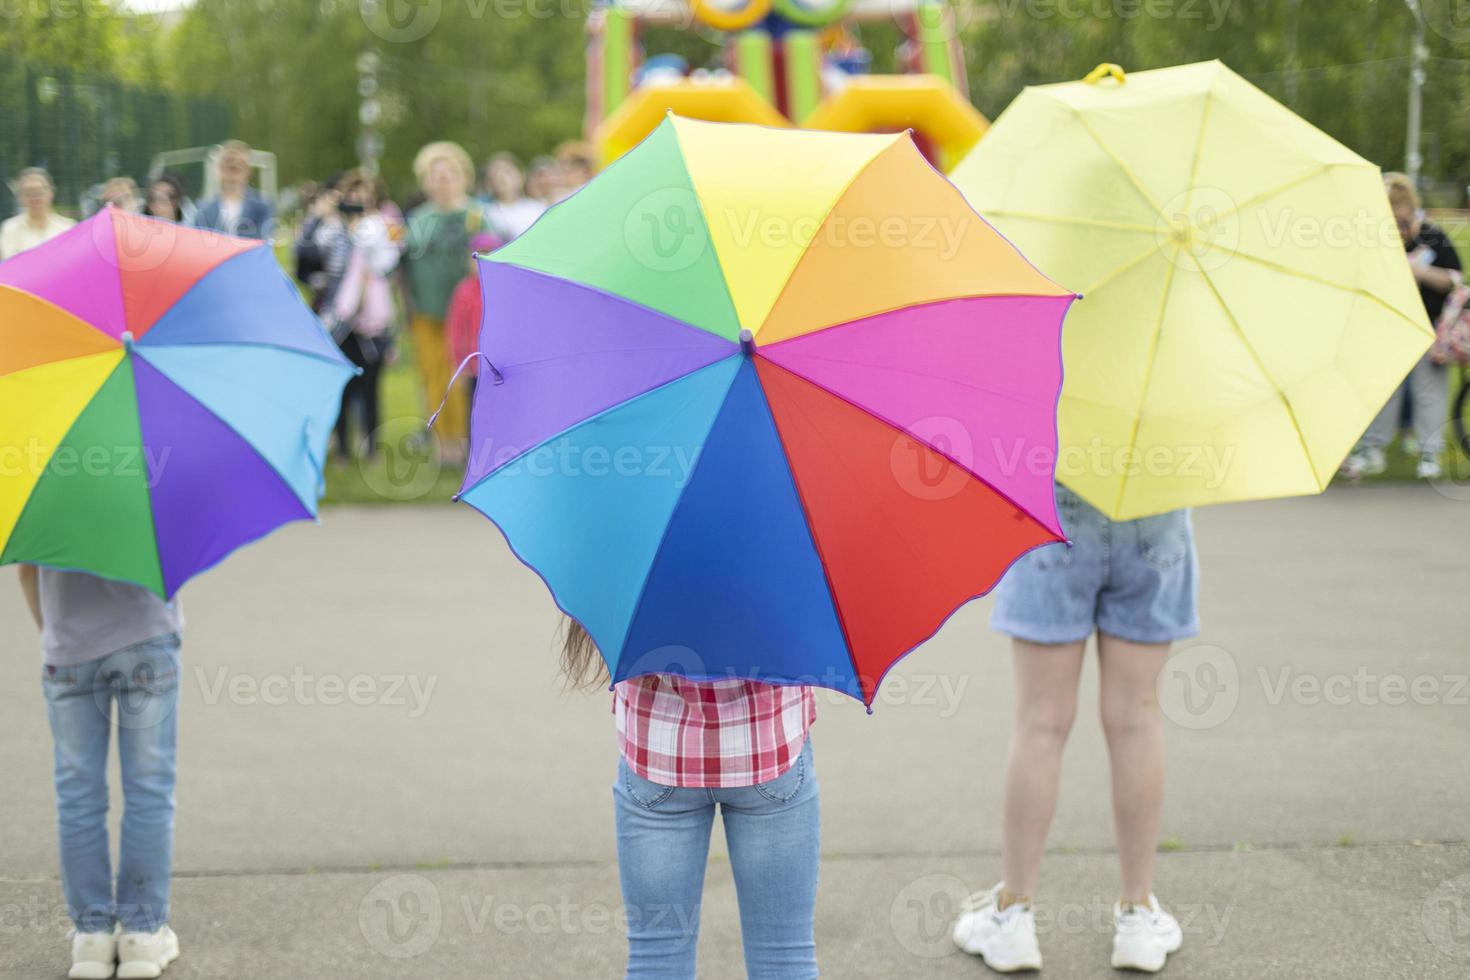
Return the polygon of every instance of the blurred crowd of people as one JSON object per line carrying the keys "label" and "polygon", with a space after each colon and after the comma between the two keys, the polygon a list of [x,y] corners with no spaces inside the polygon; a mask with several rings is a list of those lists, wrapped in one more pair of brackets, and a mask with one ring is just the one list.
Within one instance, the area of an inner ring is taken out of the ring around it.
{"label": "blurred crowd of people", "polygon": [[417,192],[404,209],[391,200],[383,180],[360,170],[342,172],[302,188],[303,217],[294,240],[296,275],[307,288],[312,304],[348,358],[363,371],[345,391],[336,444],[339,454],[373,453],[372,433],[378,428],[381,369],[396,356],[398,334],[407,331],[429,412],[438,414],[435,426],[439,451],[447,463],[462,462],[467,447],[469,403],[478,369],[476,358],[482,303],[475,255],[488,253],[525,232],[549,206],[577,191],[594,174],[596,157],[590,145],[565,143],[554,156],[536,158],[527,168],[512,153],[495,153],[480,168],[460,145],[441,140],[422,147],[412,163]]}
{"label": "blurred crowd of people", "polygon": [[[424,392],[424,412],[437,414],[437,448],[446,462],[461,462],[467,450],[469,404],[478,370],[476,357],[482,302],[475,254],[487,254],[525,232],[547,208],[575,192],[596,174],[597,158],[591,145],[571,141],[525,166],[511,153],[494,153],[479,168],[459,144],[439,140],[420,148],[412,165],[416,189],[403,209],[394,202],[382,177],[360,170],[345,171],[298,187],[301,216],[290,239],[296,274],[313,308],[360,374],[347,386],[334,440],[338,458],[374,454],[383,367],[397,357],[399,335],[407,333]],[[1438,478],[1448,407],[1448,362],[1470,358],[1470,290],[1462,285],[1460,258],[1447,233],[1426,218],[1412,181],[1400,174],[1387,174],[1386,189],[1410,266],[1439,339],[1383,410],[1341,469],[1352,480],[1386,469],[1385,448],[1402,432],[1404,449],[1418,456],[1417,476]],[[214,157],[214,194],[195,204],[180,177],[163,172],[141,188],[128,176],[106,180],[95,195],[99,204],[247,238],[275,238],[279,230],[273,203],[252,186],[251,147],[236,139],[222,143]],[[50,239],[75,223],[54,210],[55,184],[43,168],[22,169],[13,183],[21,212],[0,224],[0,261]]]}
{"label": "blurred crowd of people", "polygon": [[[339,458],[374,455],[383,367],[397,357],[399,334],[408,333],[428,412],[440,412],[435,428],[439,450],[447,463],[464,460],[482,305],[475,254],[487,254],[526,231],[547,208],[575,192],[595,174],[597,157],[591,145],[571,141],[525,165],[511,153],[495,153],[479,167],[460,145],[443,140],[423,146],[412,163],[416,190],[403,209],[392,200],[383,178],[356,168],[303,184],[296,190],[301,212],[289,239],[297,277],[309,302],[347,358],[362,371],[346,386],[333,447]],[[131,177],[114,177],[95,191],[96,204],[245,238],[279,240],[287,225],[279,224],[273,203],[252,186],[251,148],[238,139],[222,143],[212,161],[215,192],[197,203],[186,194],[184,181],[170,172],[155,176],[142,189]],[[0,261],[46,241],[75,224],[55,211],[55,183],[43,167],[22,170],[13,183],[21,212],[0,224]],[[460,370],[468,380],[451,385]]]}

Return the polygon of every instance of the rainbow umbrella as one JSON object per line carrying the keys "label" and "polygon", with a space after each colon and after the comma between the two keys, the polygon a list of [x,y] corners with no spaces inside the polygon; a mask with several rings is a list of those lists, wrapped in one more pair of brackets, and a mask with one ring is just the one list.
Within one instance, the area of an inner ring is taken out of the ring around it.
{"label": "rainbow umbrella", "polygon": [[36,563],[136,583],[165,597],[237,548],[287,522],[315,517],[327,438],[340,405],[341,390],[353,371],[282,272],[267,244],[184,227],[108,209],[47,243],[0,264],[0,563]]}
{"label": "rainbow umbrella", "polygon": [[592,634],[615,681],[650,673],[827,686],[871,704],[883,676],[900,657],[933,634],[959,604],[988,590],[1019,554],[1063,537],[1052,502],[1056,401],[1060,384],[1059,331],[1073,294],[1048,280],[970,209],[956,190],[930,167],[907,134],[853,135],[698,122],[671,116],[634,150],[479,266],[486,300],[470,462],[460,497],[495,521],[518,556],[544,578],[558,604]]}

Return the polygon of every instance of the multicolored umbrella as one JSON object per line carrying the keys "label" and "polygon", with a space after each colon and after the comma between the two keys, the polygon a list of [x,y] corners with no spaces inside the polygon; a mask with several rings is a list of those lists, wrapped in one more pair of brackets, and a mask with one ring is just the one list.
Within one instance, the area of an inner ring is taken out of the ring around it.
{"label": "multicolored umbrella", "polygon": [[1377,167],[1320,131],[1216,61],[1131,74],[1106,64],[1084,81],[1027,88],[952,175],[971,203],[1034,259],[1088,297],[1069,322],[1064,344],[1067,376],[1059,410],[1062,455],[1057,478],[1108,516],[1127,520],[1187,506],[1321,492],[1375,414],[1433,339],[1392,218]]}
{"label": "multicolored umbrella", "polygon": [[353,371],[280,268],[268,244],[183,227],[108,209],[40,246],[0,264],[0,563],[23,562],[75,570],[139,584],[165,597],[240,546],[289,521],[314,518],[320,493],[321,467],[343,388]]}
{"label": "multicolored umbrella", "polygon": [[559,605],[592,634],[615,681],[655,672],[829,686],[871,704],[883,676],[900,657],[934,633],[958,605],[990,588],[1020,553],[1061,538],[1052,489],[1060,326],[1074,295],[1047,279],[967,207],[959,193],[924,160],[908,135],[852,135],[697,122],[671,116],[634,150],[480,266],[486,304],[470,463],[460,497],[497,522],[515,552],[545,579]]}

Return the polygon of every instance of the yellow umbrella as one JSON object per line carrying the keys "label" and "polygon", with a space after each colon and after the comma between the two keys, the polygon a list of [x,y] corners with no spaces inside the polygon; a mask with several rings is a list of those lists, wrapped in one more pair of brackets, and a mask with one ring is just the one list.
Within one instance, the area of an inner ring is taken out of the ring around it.
{"label": "yellow umbrella", "polygon": [[1058,479],[1113,519],[1131,519],[1187,506],[1320,492],[1371,419],[1433,338],[1391,216],[1378,168],[1319,131],[1217,61],[1132,74],[1106,64],[1080,82],[1027,88],[951,176],[973,205],[1037,265],[1084,296],[1067,321],[1063,343],[1065,379],[1059,414]]}

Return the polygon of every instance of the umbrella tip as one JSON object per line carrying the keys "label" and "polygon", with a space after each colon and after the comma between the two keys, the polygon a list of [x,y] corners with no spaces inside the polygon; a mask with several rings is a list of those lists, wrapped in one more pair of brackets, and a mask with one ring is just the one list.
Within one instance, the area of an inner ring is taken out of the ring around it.
{"label": "umbrella tip", "polygon": [[135,338],[131,331],[125,331],[120,335],[120,339],[125,351],[132,351],[134,346]]}
{"label": "umbrella tip", "polygon": [[748,329],[741,329],[739,336],[739,341],[741,346],[742,352],[747,355],[753,354],[755,349],[754,337],[752,331]]}

